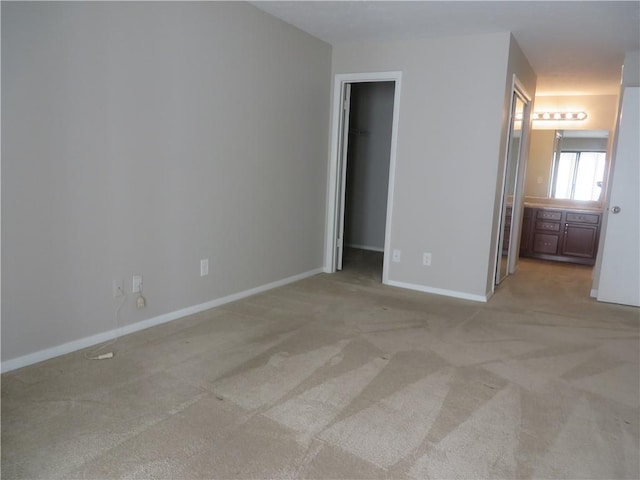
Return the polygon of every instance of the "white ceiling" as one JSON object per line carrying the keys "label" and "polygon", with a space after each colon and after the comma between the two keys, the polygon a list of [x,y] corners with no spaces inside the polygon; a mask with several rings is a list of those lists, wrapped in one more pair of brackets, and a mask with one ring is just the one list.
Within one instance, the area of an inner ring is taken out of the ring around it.
{"label": "white ceiling", "polygon": [[617,94],[620,81],[620,69],[626,51],[640,50],[640,1],[428,1],[267,1],[249,2],[257,7],[333,45],[355,41],[400,40],[411,37],[426,37],[490,33],[511,31],[538,75],[537,95],[588,94]]}

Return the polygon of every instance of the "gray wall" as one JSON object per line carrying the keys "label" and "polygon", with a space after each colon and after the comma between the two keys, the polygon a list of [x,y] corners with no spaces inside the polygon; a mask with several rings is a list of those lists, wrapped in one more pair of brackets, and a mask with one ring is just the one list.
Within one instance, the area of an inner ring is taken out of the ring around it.
{"label": "gray wall", "polygon": [[[389,283],[483,299],[490,291],[496,241],[494,231],[499,167],[503,165],[504,143],[500,132],[505,126],[505,96],[511,41],[510,33],[400,41],[335,44],[333,51],[333,70],[334,74],[388,71],[403,71],[400,97],[397,154],[391,229],[391,249],[402,250],[401,263],[389,263]],[[422,266],[422,252],[432,252],[432,266]]]}
{"label": "gray wall", "polygon": [[346,211],[345,220],[345,240],[348,245],[380,251],[384,249],[392,124],[393,116],[394,82],[375,82],[352,84],[350,119],[350,133],[348,150]]}
{"label": "gray wall", "polygon": [[622,82],[624,87],[635,87],[640,86],[640,51],[636,50],[626,52],[625,56]]}
{"label": "gray wall", "polygon": [[[326,176],[331,47],[245,3],[13,3],[2,4],[2,360],[12,359],[113,329],[116,301],[112,297],[112,279],[125,279],[125,290],[130,291],[132,273],[143,273],[148,308],[136,311],[132,294],[123,308],[121,324],[127,325],[317,269],[322,266]],[[208,257],[210,275],[199,277],[199,260]]]}

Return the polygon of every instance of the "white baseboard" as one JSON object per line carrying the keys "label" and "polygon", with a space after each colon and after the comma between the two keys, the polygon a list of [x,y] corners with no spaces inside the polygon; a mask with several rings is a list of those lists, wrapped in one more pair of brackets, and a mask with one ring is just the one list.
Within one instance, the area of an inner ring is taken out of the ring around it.
{"label": "white baseboard", "polygon": [[323,268],[318,268],[313,270],[279,280],[257,287],[203,303],[171,312],[105,332],[73,341],[2,362],[0,371],[4,373],[85,348],[100,344],[109,340],[165,323],[200,312],[247,297],[310,277],[323,272]]}
{"label": "white baseboard", "polygon": [[591,289],[590,294],[590,298],[597,298],[598,294],[598,289]]}
{"label": "white baseboard", "polygon": [[372,246],[356,244],[347,244],[346,246],[348,247],[377,252],[384,252],[384,248]]}
{"label": "white baseboard", "polygon": [[469,293],[450,290],[431,287],[389,280],[385,282],[388,285],[413,290],[440,295],[486,303],[488,300],[488,295],[483,295],[469,294]]}

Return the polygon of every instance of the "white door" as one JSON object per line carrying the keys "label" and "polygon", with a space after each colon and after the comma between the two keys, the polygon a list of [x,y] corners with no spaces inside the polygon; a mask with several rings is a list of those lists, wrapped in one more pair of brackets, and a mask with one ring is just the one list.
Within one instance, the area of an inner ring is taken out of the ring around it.
{"label": "white door", "polygon": [[640,141],[638,135],[640,128],[640,87],[626,87],[623,92],[622,107],[613,167],[613,176],[610,188],[610,198],[608,205],[606,228],[602,236],[604,242],[597,298],[598,301],[640,306]]}
{"label": "white door", "polygon": [[341,121],[342,125],[340,140],[340,156],[338,168],[339,182],[338,181],[339,189],[339,208],[337,220],[338,221],[337,230],[338,233],[336,243],[337,247],[336,256],[336,270],[342,270],[343,266],[345,220],[346,184],[347,158],[349,135],[349,121],[351,97],[351,84],[345,82],[342,103],[342,117]]}

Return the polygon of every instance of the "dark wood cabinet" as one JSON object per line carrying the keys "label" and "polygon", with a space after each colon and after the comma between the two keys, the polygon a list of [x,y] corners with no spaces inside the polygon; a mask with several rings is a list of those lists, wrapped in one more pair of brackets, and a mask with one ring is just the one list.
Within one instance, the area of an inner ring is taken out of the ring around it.
{"label": "dark wood cabinet", "polygon": [[525,207],[520,248],[520,256],[590,265],[594,265],[598,244],[601,216],[599,212],[589,212],[583,211]]}
{"label": "dark wood cabinet", "polygon": [[567,255],[586,258],[595,258],[597,242],[598,227],[593,225],[581,225],[566,223],[564,233],[562,247],[562,255]]}
{"label": "dark wood cabinet", "polygon": [[533,233],[533,226],[535,210],[529,208],[525,208],[523,213],[523,217],[521,233],[520,244],[520,251],[529,251],[532,249]]}
{"label": "dark wood cabinet", "polygon": [[553,235],[538,233],[536,232],[534,235],[533,248],[533,254],[542,254],[557,255],[558,253],[559,235]]}

